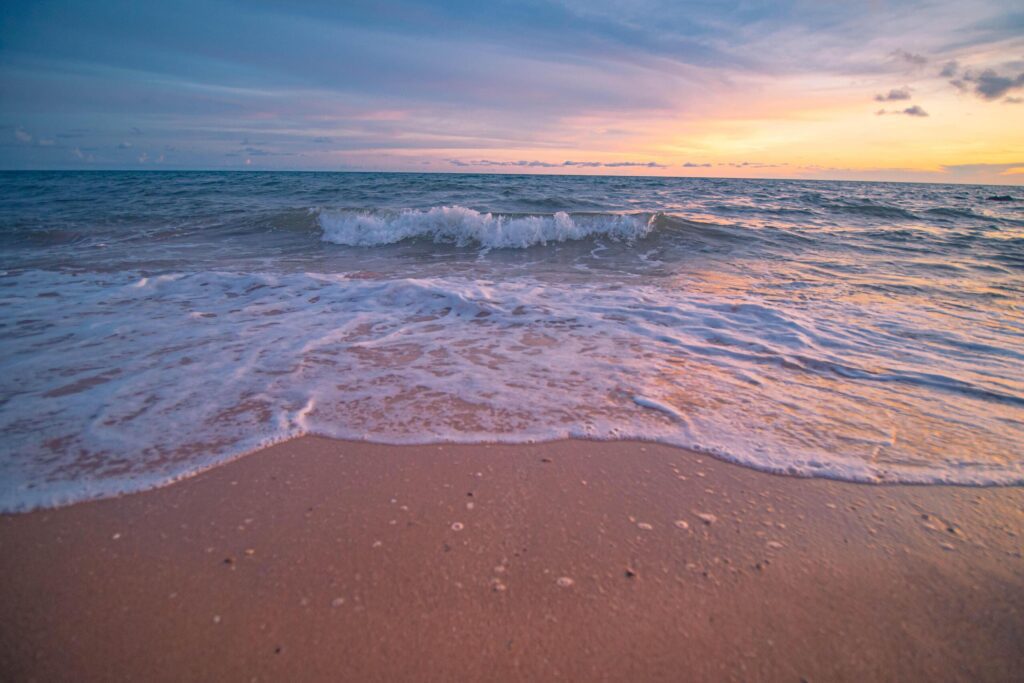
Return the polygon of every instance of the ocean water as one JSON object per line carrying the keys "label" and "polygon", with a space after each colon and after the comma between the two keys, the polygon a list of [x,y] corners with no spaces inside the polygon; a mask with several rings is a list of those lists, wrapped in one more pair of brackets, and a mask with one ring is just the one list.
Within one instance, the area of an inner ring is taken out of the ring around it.
{"label": "ocean water", "polygon": [[1024,484],[1024,193],[1017,188],[875,183],[488,175],[307,173],[123,173],[0,173],[0,511],[23,510],[156,487],[282,439],[305,433],[397,443],[639,438],[684,446],[765,471],[859,481],[1001,485]]}

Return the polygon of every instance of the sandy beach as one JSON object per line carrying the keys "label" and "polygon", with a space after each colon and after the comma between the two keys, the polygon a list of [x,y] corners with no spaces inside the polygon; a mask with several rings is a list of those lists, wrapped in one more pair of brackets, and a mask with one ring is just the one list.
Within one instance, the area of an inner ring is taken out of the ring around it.
{"label": "sandy beach", "polygon": [[0,15],[0,682],[321,682],[1024,683],[1024,125],[1024,1],[820,2],[537,0],[523,2],[158,2],[9,0]]}
{"label": "sandy beach", "polygon": [[1019,488],[872,486],[768,475],[679,449],[644,443],[567,441],[534,445],[388,446],[307,437],[278,445],[160,490],[0,519],[0,612],[0,669],[3,680],[763,680],[767,681],[1016,680],[1024,666],[1024,492]]}

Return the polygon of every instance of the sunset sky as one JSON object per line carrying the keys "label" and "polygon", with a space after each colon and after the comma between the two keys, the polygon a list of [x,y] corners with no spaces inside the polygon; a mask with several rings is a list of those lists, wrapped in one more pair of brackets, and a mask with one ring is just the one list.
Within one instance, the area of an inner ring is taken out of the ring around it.
{"label": "sunset sky", "polygon": [[1024,183],[1024,5],[1016,1],[863,2],[816,1],[758,2],[623,0],[396,2],[226,2],[218,0],[155,2],[7,0],[0,8],[0,169],[269,169],[580,173]]}

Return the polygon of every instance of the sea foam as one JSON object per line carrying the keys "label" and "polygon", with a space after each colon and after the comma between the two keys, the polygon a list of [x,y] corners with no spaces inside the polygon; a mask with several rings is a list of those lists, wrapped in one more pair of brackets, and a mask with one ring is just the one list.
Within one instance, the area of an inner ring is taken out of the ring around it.
{"label": "sea foam", "polygon": [[[1019,407],[963,381],[926,346],[885,359],[866,351],[878,333],[834,328],[836,318],[859,319],[864,310],[831,308],[810,316],[753,298],[742,304],[724,304],[715,296],[638,283],[628,288],[599,284],[543,282],[528,276],[494,280],[459,277],[371,279],[336,273],[262,273],[68,274],[34,271],[5,276],[0,302],[13,324],[7,334],[0,387],[7,399],[0,410],[0,511],[64,503],[161,485],[282,439],[308,433],[395,443],[522,441],[575,437],[603,439],[638,438],[689,447],[765,470],[852,480],[1005,484],[1024,482],[1019,456]],[[902,310],[878,321],[882,325],[911,320]],[[936,368],[925,378],[914,368]]]}
{"label": "sea foam", "polygon": [[652,218],[627,215],[570,216],[567,212],[558,212],[552,215],[504,215],[481,212],[461,206],[444,206],[421,210],[407,210],[395,212],[373,212],[317,210],[324,241],[347,246],[379,246],[416,238],[424,238],[440,243],[451,243],[461,246],[477,245],[487,248],[522,248],[598,236],[625,241],[641,239],[649,234],[653,226]]}

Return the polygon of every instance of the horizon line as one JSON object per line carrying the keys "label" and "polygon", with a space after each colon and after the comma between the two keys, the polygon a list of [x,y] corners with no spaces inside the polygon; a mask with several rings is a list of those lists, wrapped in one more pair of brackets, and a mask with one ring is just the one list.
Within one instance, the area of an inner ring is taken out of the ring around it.
{"label": "horizon line", "polygon": [[646,178],[681,180],[732,180],[823,183],[830,182],[876,184],[932,185],[949,185],[975,187],[998,187],[1019,188],[1024,187],[1024,183],[979,183],[948,181],[902,180],[871,180],[832,178],[767,177],[671,175],[636,175],[605,173],[581,174],[577,173],[523,172],[516,173],[492,171],[441,171],[330,169],[264,169],[242,168],[235,169],[213,168],[24,168],[17,169],[0,168],[0,173],[234,173],[238,174],[285,173],[383,174],[436,175],[540,176],[578,178]]}

